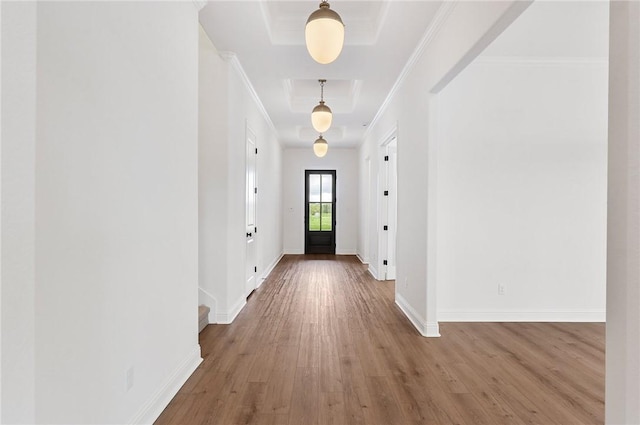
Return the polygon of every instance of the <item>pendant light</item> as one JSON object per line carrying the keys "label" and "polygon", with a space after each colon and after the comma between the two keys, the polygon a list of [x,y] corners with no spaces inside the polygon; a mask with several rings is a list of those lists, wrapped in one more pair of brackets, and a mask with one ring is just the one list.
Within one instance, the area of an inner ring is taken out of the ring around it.
{"label": "pendant light", "polygon": [[314,107],[311,116],[312,125],[315,130],[319,133],[325,133],[330,127],[332,123],[332,112],[330,108],[326,106],[323,98],[323,90],[326,80],[319,80],[321,88],[321,99],[318,105]]}
{"label": "pendant light", "polygon": [[327,142],[323,137],[322,135],[319,135],[319,138],[314,142],[313,147],[314,153],[317,157],[321,158],[325,156],[328,150],[328,146]]}
{"label": "pendant light", "polygon": [[307,21],[305,29],[305,39],[308,52],[315,61],[321,64],[328,64],[332,62],[340,55],[344,42],[344,25],[338,13],[330,9],[330,4],[325,0],[319,4],[319,9],[311,13]]}

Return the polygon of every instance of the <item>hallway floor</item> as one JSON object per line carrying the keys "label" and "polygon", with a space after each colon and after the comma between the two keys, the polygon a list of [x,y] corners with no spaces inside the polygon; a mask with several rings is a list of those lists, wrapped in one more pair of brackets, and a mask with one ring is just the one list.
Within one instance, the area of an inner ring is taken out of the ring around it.
{"label": "hallway floor", "polygon": [[179,424],[349,425],[362,424],[398,425],[455,424],[473,425],[526,424],[604,424],[604,324],[562,323],[441,323],[441,338],[422,338],[394,303],[394,282],[375,282],[355,256],[313,256],[285,256],[231,325],[210,325],[200,334],[203,362],[183,387],[157,421],[156,425]]}

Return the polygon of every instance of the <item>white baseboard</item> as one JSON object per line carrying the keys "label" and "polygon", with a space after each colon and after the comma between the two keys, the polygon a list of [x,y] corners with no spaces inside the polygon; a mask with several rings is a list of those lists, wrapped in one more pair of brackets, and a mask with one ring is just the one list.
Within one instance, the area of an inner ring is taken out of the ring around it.
{"label": "white baseboard", "polygon": [[198,290],[198,299],[199,305],[204,305],[209,306],[210,310],[208,314],[208,323],[213,324],[217,323],[216,321],[217,303],[217,299],[211,294],[207,291],[199,287]]}
{"label": "white baseboard", "polygon": [[162,412],[202,361],[201,355],[200,346],[196,345],[176,369],[168,378],[159,389],[141,408],[138,412],[128,423],[133,425],[142,424],[153,424]]}
{"label": "white baseboard", "polygon": [[396,293],[395,298],[395,303],[410,321],[423,337],[440,337],[438,322],[428,322],[421,317],[400,294]]}
{"label": "white baseboard", "polygon": [[354,254],[356,255],[356,256],[363,265],[367,265],[369,264],[368,261],[366,261],[361,257],[359,253]]}
{"label": "white baseboard", "polygon": [[375,268],[372,264],[368,264],[368,271],[375,280],[379,280],[378,278],[378,274],[376,269]]}
{"label": "white baseboard", "polygon": [[439,331],[439,322],[427,322],[425,325],[425,334],[423,334],[423,336],[428,337],[440,337],[441,335]]}
{"label": "white baseboard", "polygon": [[233,322],[233,321],[244,307],[246,304],[246,298],[243,297],[237,301],[236,304],[231,307],[227,313],[217,313],[216,319],[218,324],[229,324]]}
{"label": "white baseboard", "polygon": [[276,258],[263,272],[260,278],[259,277],[258,287],[262,285],[263,281],[266,280],[269,275],[273,270],[278,263],[280,262],[284,255],[282,251]]}
{"label": "white baseboard", "polygon": [[438,311],[438,320],[442,322],[606,322],[606,312],[602,310],[584,311],[475,311],[453,310]]}
{"label": "white baseboard", "polygon": [[304,249],[300,250],[301,249],[284,249],[283,251],[284,255],[303,255],[304,253]]}
{"label": "white baseboard", "polygon": [[357,254],[356,250],[352,249],[342,249],[338,250],[337,248],[336,253],[336,255],[357,255]]}

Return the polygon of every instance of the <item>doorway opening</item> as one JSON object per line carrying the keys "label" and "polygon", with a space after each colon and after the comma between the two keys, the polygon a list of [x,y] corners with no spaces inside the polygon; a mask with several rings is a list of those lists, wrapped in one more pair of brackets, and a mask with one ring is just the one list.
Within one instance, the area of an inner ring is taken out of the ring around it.
{"label": "doorway opening", "polygon": [[336,170],[305,170],[305,254],[336,254]]}

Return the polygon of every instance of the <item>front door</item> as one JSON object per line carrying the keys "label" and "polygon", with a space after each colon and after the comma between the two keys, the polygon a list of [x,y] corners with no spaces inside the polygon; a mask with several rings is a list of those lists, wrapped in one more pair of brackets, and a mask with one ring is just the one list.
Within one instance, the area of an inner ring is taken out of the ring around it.
{"label": "front door", "polygon": [[305,170],[305,254],[315,254],[319,253],[330,254],[335,254],[336,202],[336,170]]}

